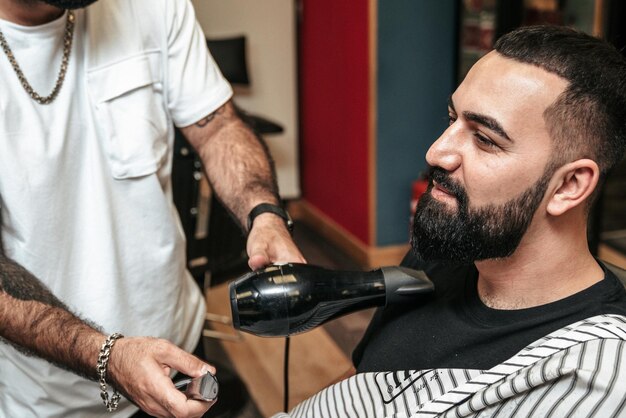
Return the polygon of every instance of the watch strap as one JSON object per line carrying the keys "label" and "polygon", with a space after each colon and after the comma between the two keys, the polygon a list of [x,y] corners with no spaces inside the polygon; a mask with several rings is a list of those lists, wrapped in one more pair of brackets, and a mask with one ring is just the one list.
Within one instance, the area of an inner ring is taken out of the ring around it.
{"label": "watch strap", "polygon": [[248,234],[251,230],[253,225],[254,219],[258,216],[263,213],[272,213],[278,216],[283,219],[285,223],[288,230],[292,233],[294,226],[294,224],[290,216],[286,210],[279,206],[269,203],[261,203],[254,207],[250,212],[247,218],[247,226]]}

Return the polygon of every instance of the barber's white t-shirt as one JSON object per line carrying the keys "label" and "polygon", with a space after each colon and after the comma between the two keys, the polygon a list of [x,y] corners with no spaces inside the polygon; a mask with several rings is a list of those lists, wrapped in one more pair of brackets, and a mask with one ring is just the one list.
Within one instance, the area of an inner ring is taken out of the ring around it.
{"label": "barber's white t-shirt", "polygon": [[[74,40],[69,67],[61,92],[51,105],[39,105],[25,92],[4,53],[0,52],[0,204],[2,212],[2,238],[7,255],[28,269],[75,312],[103,327],[106,333],[119,332],[126,335],[163,337],[191,351],[199,339],[205,311],[202,294],[185,268],[185,240],[172,199],[171,170],[174,126],[190,126],[229,100],[233,92],[207,53],[205,41],[188,0],[102,0],[76,13]],[[109,416],[101,402],[98,385],[33,357],[24,356],[12,347],[0,341],[0,417],[84,417]],[[24,27],[0,19],[0,27],[28,81],[41,96],[50,94],[61,63],[65,15],[58,19],[42,26]],[[116,416],[130,416],[137,409],[124,400]]]}

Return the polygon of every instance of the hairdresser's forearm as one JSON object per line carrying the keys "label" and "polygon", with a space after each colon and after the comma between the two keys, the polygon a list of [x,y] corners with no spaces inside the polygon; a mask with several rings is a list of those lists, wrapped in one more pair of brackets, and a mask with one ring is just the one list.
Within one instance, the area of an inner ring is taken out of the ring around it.
{"label": "hairdresser's forearm", "polygon": [[91,379],[96,379],[96,362],[100,348],[106,337],[94,327],[73,314],[34,276],[12,260],[0,254],[0,337],[23,352],[40,357],[59,366]]}
{"label": "hairdresser's forearm", "polygon": [[247,215],[256,204],[264,202],[278,204],[279,200],[276,179],[271,158],[265,145],[238,116],[233,104],[229,102],[219,109],[193,125],[182,129],[183,133],[200,155],[210,182],[217,195],[245,228]]}

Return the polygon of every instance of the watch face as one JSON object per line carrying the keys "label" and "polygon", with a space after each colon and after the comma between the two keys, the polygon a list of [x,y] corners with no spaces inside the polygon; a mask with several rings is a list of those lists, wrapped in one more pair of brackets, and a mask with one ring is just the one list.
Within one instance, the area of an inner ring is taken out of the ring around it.
{"label": "watch face", "polygon": [[248,232],[252,229],[254,219],[258,216],[263,213],[272,213],[278,216],[284,220],[289,231],[292,231],[294,226],[293,222],[287,211],[279,206],[273,204],[267,203],[263,203],[254,207],[250,212],[248,216],[247,222]]}

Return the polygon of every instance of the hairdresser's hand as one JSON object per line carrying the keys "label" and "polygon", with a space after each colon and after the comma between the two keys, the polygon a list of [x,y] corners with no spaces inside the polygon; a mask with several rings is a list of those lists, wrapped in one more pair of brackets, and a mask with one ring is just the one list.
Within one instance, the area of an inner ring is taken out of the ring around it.
{"label": "hairdresser's hand", "polygon": [[279,217],[270,213],[263,213],[255,218],[253,225],[248,237],[247,244],[247,252],[249,256],[249,265],[252,270],[257,270],[274,263],[285,263],[289,262],[300,263],[306,263],[306,261],[296,246],[283,220]]}
{"label": "hairdresser's hand", "polygon": [[198,377],[208,372],[215,373],[215,368],[203,362],[196,357],[184,351],[165,339],[143,338],[124,338],[117,340],[111,351],[107,372],[107,380],[111,380],[121,393],[146,412],[156,417],[172,417],[181,418],[201,417],[210,407],[214,403],[187,399],[186,395],[175,388],[173,383],[169,376],[172,369],[179,371],[192,377]]}

